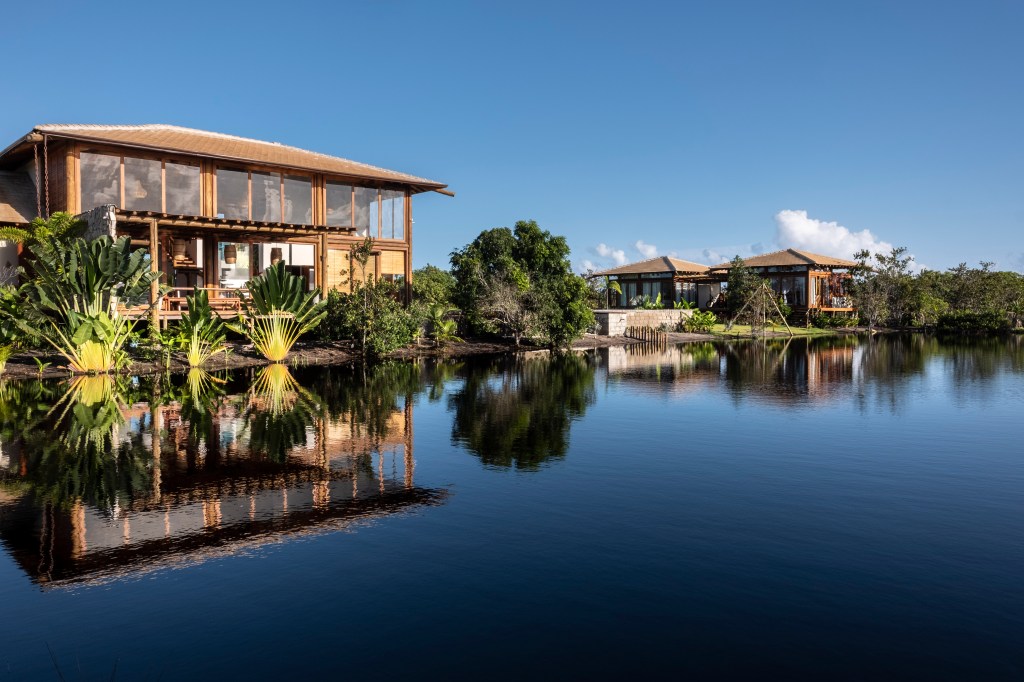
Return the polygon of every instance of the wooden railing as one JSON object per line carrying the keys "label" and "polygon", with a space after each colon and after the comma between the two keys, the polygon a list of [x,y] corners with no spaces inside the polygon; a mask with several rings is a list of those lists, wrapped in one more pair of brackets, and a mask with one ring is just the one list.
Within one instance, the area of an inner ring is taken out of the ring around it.
{"label": "wooden railing", "polygon": [[[237,313],[241,311],[242,298],[246,295],[244,289],[213,287],[205,287],[199,289],[207,292],[211,309],[216,312]],[[163,299],[161,310],[167,312],[183,312],[188,310],[187,297],[193,295],[193,288],[172,288]]]}

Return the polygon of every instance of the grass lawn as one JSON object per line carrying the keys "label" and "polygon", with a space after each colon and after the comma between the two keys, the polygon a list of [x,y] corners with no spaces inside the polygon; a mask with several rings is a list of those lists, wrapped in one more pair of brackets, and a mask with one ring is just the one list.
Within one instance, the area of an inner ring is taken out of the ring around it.
{"label": "grass lawn", "polygon": [[[744,325],[736,324],[727,332],[724,324],[715,324],[710,332],[714,335],[725,337],[750,337],[752,334],[752,329],[750,325]],[[813,337],[832,336],[837,334],[837,330],[815,328],[795,327],[791,327],[794,336]],[[786,327],[782,326],[768,326],[768,336],[788,336]]]}

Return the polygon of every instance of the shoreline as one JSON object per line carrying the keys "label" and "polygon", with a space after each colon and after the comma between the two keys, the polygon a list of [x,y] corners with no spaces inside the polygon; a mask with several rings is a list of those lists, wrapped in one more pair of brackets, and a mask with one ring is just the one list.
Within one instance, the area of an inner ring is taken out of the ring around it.
{"label": "shoreline", "polygon": [[[422,358],[452,358],[546,351],[548,347],[528,345],[515,346],[510,341],[472,340],[450,343],[442,348],[424,345],[416,345],[400,348],[383,359],[408,360]],[[0,380],[51,379],[77,376],[64,366],[64,358],[55,353],[28,351],[11,355]],[[343,365],[361,361],[362,357],[347,344],[339,342],[298,342],[284,364],[291,367]],[[250,344],[240,341],[228,342],[229,352],[218,356],[203,366],[209,371],[236,370],[273,364],[254,352]],[[111,373],[129,376],[141,376],[168,372],[178,374],[186,372],[190,369],[182,353],[175,353],[166,367],[162,357],[155,359],[134,359],[128,369]],[[589,334],[573,343],[570,350],[585,350],[636,345],[646,343],[635,338],[620,336],[598,336]],[[753,337],[724,333],[701,333],[667,332],[667,345],[726,340],[747,340]],[[867,329],[833,329],[821,334],[797,335],[806,338],[816,338],[866,333]],[[787,333],[782,332],[768,332],[766,338],[788,338]],[[34,358],[51,363],[41,374]],[[875,330],[879,333],[890,333],[898,330]]]}

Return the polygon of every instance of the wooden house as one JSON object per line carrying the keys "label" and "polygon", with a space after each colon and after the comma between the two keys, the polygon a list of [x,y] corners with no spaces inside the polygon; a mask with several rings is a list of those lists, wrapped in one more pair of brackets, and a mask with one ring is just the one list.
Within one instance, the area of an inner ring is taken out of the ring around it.
{"label": "wooden house", "polygon": [[670,307],[675,302],[684,300],[691,303],[699,303],[702,296],[706,300],[710,299],[708,284],[702,292],[692,278],[702,276],[708,272],[708,266],[666,256],[654,258],[594,273],[589,277],[603,277],[618,283],[622,294],[616,294],[613,290],[608,292],[607,306],[611,308],[625,308],[636,307],[645,297],[653,303],[660,295],[662,303]]}
{"label": "wooden house", "polygon": [[[745,259],[743,264],[760,277],[768,280],[773,290],[792,309],[794,317],[806,319],[813,313],[853,313],[855,309],[848,287],[850,280],[850,270],[858,264],[852,261],[795,249],[786,249]],[[727,262],[710,267],[704,275],[692,278],[694,282],[726,283],[734,264]],[[726,308],[727,287],[724,292],[700,307],[715,310]]]}
{"label": "wooden house", "polygon": [[[410,296],[412,265],[412,197],[430,191],[454,196],[443,183],[290,146],[169,125],[39,125],[0,152],[0,224],[25,225],[33,218],[62,211],[81,216],[89,222],[88,237],[126,235],[155,255],[152,266],[165,274],[164,282],[174,288],[162,303],[164,315],[172,316],[193,286],[209,288],[211,301],[229,309],[246,281],[281,259],[312,286],[349,291],[353,281],[375,277],[395,281]],[[375,243],[374,255],[364,271],[352,264],[351,247],[369,236]],[[8,244],[0,248],[0,267],[17,263],[18,247]]]}

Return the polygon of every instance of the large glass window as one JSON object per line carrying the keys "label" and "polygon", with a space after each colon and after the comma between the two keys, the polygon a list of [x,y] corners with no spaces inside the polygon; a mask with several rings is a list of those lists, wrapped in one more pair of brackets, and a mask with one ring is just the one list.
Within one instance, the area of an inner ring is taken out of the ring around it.
{"label": "large glass window", "polygon": [[161,212],[162,208],[162,161],[154,160],[124,157],[124,181],[125,185],[124,208],[130,210]]}
{"label": "large glass window", "polygon": [[620,281],[620,286],[622,293],[620,299],[620,307],[628,307],[631,303],[631,301],[637,297],[637,281]]}
{"label": "large glass window", "polygon": [[310,178],[298,176],[284,176],[284,222],[288,223],[309,225],[313,223],[312,214],[312,183]]}
{"label": "large glass window", "polygon": [[377,236],[377,190],[371,188],[355,187],[355,197],[354,224],[357,236]]}
{"label": "large glass window", "polygon": [[201,211],[200,196],[201,175],[199,166],[181,164],[167,161],[165,165],[165,190],[166,212],[170,214],[189,215],[199,215]]}
{"label": "large glass window", "polygon": [[248,172],[222,168],[218,168],[216,172],[217,204],[216,213],[228,219],[243,220],[249,219]]}
{"label": "large glass window", "polygon": [[281,222],[281,176],[276,174],[257,172],[251,172],[252,210],[251,215],[253,220],[269,222]]}
{"label": "large glass window", "polygon": [[81,200],[81,211],[87,211],[100,205],[112,204],[120,206],[121,202],[120,182],[121,178],[120,157],[111,155],[83,152],[80,156]]}
{"label": "large glass window", "polygon": [[381,237],[388,239],[404,239],[405,195],[403,191],[389,190],[381,190]]}
{"label": "large glass window", "polygon": [[353,226],[352,203],[352,186],[328,181],[326,185],[327,226],[348,227]]}

